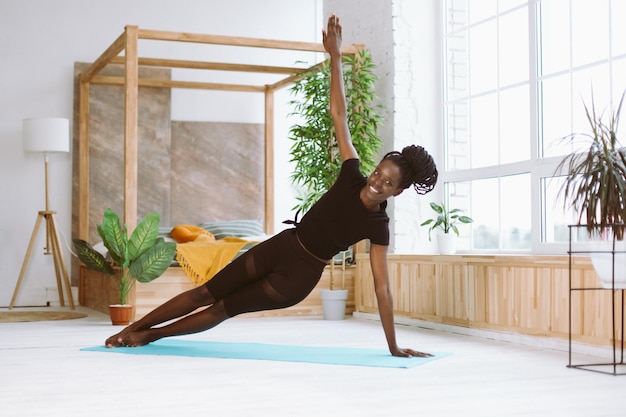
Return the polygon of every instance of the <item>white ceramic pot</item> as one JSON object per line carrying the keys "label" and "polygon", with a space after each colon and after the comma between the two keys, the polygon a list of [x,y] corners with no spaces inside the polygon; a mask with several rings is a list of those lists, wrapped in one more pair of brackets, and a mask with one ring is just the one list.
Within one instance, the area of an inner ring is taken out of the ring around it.
{"label": "white ceramic pot", "polygon": [[439,251],[439,254],[444,255],[452,255],[456,253],[456,247],[457,235],[452,232],[450,233],[439,233],[437,236],[437,243]]}
{"label": "white ceramic pot", "polygon": [[325,320],[343,320],[345,317],[346,303],[348,294],[348,290],[332,290],[324,289],[319,291],[322,302],[323,310],[323,315]]}
{"label": "white ceramic pot", "polygon": [[[626,253],[624,253],[626,247],[624,242],[616,243],[615,254],[603,252],[604,253],[591,253],[590,255],[594,269],[599,277],[603,288],[626,289]],[[612,250],[612,246],[603,243],[600,250],[609,252]],[[615,280],[613,288],[613,261],[614,263],[615,270],[614,277]]]}

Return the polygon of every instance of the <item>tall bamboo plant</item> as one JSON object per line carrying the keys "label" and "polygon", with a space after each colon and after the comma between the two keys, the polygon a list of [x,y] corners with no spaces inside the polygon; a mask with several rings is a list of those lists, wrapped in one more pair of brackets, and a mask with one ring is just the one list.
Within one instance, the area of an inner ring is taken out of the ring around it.
{"label": "tall bamboo plant", "polygon": [[565,171],[567,176],[560,190],[564,198],[565,208],[570,207],[578,214],[578,223],[582,225],[584,220],[588,234],[601,233],[611,229],[618,240],[625,238],[623,224],[626,220],[626,149],[620,144],[617,133],[620,115],[624,98],[624,93],[616,109],[605,122],[604,112],[597,114],[593,97],[591,107],[585,106],[585,113],[590,129],[589,133],[568,135],[564,139],[572,141],[582,137],[586,147],[582,152],[576,151],[566,156],[557,167],[557,173]]}
{"label": "tall bamboo plant", "polygon": [[[299,202],[294,209],[305,212],[334,184],[340,172],[341,160],[330,113],[330,66],[328,60],[320,65],[300,75],[299,80],[293,84],[290,90],[295,98],[289,102],[295,108],[291,115],[299,117],[302,121],[289,128],[289,139],[293,141],[290,151],[291,161],[296,163],[291,176],[292,183],[302,188],[302,195],[297,198]],[[361,50],[354,56],[343,56],[344,81],[348,116],[348,124],[354,146],[361,160],[361,171],[367,175],[374,169],[377,163],[375,158],[382,144],[377,132],[378,126],[383,122],[380,113],[382,106],[374,103],[377,98],[374,89],[377,78],[374,72],[375,66],[369,53],[365,50]]]}

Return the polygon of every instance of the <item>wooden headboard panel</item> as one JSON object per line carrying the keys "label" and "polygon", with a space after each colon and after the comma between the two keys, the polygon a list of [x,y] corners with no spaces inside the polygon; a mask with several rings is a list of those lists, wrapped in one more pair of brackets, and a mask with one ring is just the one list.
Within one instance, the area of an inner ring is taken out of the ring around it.
{"label": "wooden headboard panel", "polygon": [[[182,223],[193,224],[217,220],[250,219],[263,219],[264,164],[263,125],[253,124],[170,121],[170,88],[139,88],[138,183],[138,214],[140,218],[152,210],[160,213],[162,226],[172,226]],[[123,209],[123,86],[96,85],[91,87],[90,144],[89,206],[92,223],[101,221],[104,210],[109,206],[120,214]],[[76,208],[78,193],[78,135],[74,135],[73,203]],[[99,240],[94,224],[90,224],[89,241]],[[78,219],[76,213],[72,219],[72,235],[77,237]],[[124,69],[108,66],[103,73],[121,73]],[[87,65],[76,63],[74,73],[79,74]],[[140,69],[147,72],[170,72],[162,69]],[[74,120],[76,126],[79,118],[75,115]],[[156,74],[163,79],[165,74]]]}

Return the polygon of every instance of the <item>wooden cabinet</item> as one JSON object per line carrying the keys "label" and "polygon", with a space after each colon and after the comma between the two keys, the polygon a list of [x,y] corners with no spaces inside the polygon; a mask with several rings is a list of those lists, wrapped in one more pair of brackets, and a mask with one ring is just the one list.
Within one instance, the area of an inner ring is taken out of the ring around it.
{"label": "wooden cabinet", "polygon": [[[394,296],[394,309],[397,316],[474,328],[496,330],[538,336],[568,338],[569,285],[567,256],[519,256],[495,255],[491,256],[397,255],[391,254],[388,258],[391,284]],[[574,341],[597,345],[612,345],[611,296],[608,292],[585,292],[572,295],[573,316],[572,335]],[[356,312],[377,313],[377,308],[367,253],[357,256]],[[572,264],[573,285],[583,287],[596,286],[598,279],[589,259],[585,257],[575,257]]]}

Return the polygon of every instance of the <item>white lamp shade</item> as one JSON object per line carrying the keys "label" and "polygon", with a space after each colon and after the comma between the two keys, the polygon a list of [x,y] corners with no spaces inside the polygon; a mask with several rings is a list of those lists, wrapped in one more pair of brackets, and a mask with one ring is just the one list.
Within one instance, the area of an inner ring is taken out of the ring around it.
{"label": "white lamp shade", "polygon": [[23,148],[25,152],[40,152],[44,153],[61,152],[69,152],[70,148],[69,127],[69,120],[64,118],[31,118],[23,120]]}

